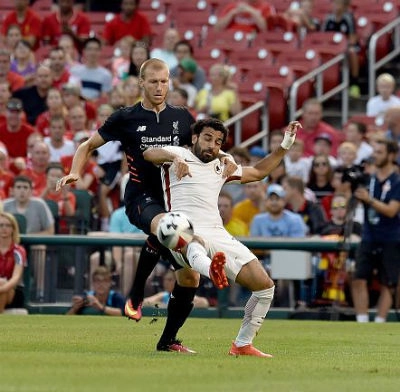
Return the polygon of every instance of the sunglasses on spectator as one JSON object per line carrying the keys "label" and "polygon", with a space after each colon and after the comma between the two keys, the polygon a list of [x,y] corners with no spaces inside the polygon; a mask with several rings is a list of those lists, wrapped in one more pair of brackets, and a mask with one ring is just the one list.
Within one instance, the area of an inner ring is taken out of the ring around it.
{"label": "sunglasses on spectator", "polygon": [[331,209],[335,210],[333,209],[345,208],[347,207],[346,203],[333,203],[331,207]]}
{"label": "sunglasses on spectator", "polygon": [[320,166],[324,167],[328,166],[328,162],[314,162],[313,166],[316,167],[322,167]]}

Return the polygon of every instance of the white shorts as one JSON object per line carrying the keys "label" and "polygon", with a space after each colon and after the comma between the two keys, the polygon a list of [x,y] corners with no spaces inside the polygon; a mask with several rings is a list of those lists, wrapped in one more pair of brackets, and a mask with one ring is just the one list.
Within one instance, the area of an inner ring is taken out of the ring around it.
{"label": "white shorts", "polygon": [[[197,235],[203,239],[205,243],[205,248],[209,257],[212,258],[216,252],[224,252],[227,260],[225,268],[226,274],[231,281],[235,281],[237,275],[240,271],[242,267],[251,261],[257,258],[249,249],[230,234],[222,227],[206,228],[201,228],[197,227],[195,233]],[[171,251],[178,264],[189,269],[190,267],[181,253]]]}

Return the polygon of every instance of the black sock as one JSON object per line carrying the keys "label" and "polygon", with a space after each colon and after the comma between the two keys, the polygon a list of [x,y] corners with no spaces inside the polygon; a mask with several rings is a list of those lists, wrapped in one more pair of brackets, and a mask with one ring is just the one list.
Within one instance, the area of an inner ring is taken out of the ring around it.
{"label": "black sock", "polygon": [[135,278],[131,289],[129,294],[129,298],[131,299],[133,306],[136,309],[143,300],[144,294],[144,290],[146,283],[147,279],[155,267],[160,257],[160,249],[161,245],[155,235],[150,234],[142,248],[138,262]]}
{"label": "black sock", "polygon": [[161,350],[175,340],[179,329],[183,326],[193,307],[193,301],[197,288],[187,287],[183,287],[175,283],[175,286],[168,304],[168,313],[165,327],[161,337],[157,345],[157,349]]}

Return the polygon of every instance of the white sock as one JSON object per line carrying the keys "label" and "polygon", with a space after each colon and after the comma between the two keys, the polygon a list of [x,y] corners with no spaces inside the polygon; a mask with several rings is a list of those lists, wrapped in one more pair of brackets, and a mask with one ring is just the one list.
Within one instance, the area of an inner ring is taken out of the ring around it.
{"label": "white sock", "polygon": [[235,345],[238,347],[242,347],[246,345],[251,344],[254,338],[260,329],[265,318],[269,310],[274,294],[274,290],[275,286],[271,287],[271,288],[259,291],[254,291],[245,306],[245,313],[243,318],[241,327],[235,341]]}
{"label": "white sock", "polygon": [[209,271],[211,263],[211,259],[207,255],[205,248],[198,242],[195,241],[188,244],[187,248],[186,257],[191,267],[202,275],[210,278]]}
{"label": "white sock", "polygon": [[356,319],[357,322],[361,323],[365,323],[369,322],[369,318],[368,314],[357,314]]}
{"label": "white sock", "polygon": [[385,323],[386,321],[386,319],[382,317],[378,316],[376,316],[374,321],[376,322],[374,323]]}

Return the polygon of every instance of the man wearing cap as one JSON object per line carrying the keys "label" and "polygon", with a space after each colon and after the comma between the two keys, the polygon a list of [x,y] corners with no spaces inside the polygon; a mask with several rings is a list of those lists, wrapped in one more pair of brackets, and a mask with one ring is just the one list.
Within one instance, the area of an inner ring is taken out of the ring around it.
{"label": "man wearing cap", "polygon": [[[337,167],[338,163],[337,159],[332,155],[332,146],[333,144],[331,135],[327,133],[320,133],[314,138],[314,142],[313,147],[314,156],[320,155],[324,155],[328,157],[330,164],[332,168]],[[311,166],[313,157],[311,156],[306,159],[309,161],[309,169]]]}
{"label": "man wearing cap", "polygon": [[0,125],[0,139],[7,148],[10,158],[14,159],[18,157],[23,157],[24,159],[27,155],[27,139],[34,132],[34,128],[28,124],[22,121],[23,111],[23,106],[22,101],[16,98],[11,98],[8,102],[6,108],[6,121]]}
{"label": "man wearing cap", "polygon": [[197,90],[193,83],[195,73],[197,69],[197,65],[196,61],[190,58],[185,58],[180,61],[178,68],[178,76],[172,79],[173,88],[180,88],[185,90],[188,94],[188,99],[187,103],[189,107],[194,107],[195,101],[196,96],[198,91]]}
{"label": "man wearing cap", "polygon": [[338,146],[343,139],[343,135],[326,122],[322,121],[323,111],[321,103],[316,98],[310,98],[304,102],[302,109],[303,113],[300,123],[302,124],[302,129],[298,135],[298,139],[303,140],[305,148],[304,156],[308,157],[314,155],[313,144],[315,137],[322,133],[330,135],[332,142],[332,154],[336,156]]}
{"label": "man wearing cap", "polygon": [[267,193],[266,206],[267,212],[255,215],[251,224],[250,232],[251,236],[278,237],[305,237],[307,229],[301,216],[298,214],[285,209],[285,192],[282,186],[278,184],[270,184],[267,189]]}

